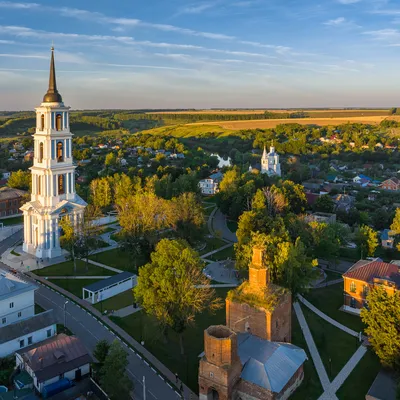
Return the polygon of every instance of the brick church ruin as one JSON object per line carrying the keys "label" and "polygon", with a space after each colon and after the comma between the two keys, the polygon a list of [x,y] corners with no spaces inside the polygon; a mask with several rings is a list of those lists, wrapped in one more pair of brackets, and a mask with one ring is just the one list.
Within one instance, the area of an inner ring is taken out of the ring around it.
{"label": "brick church ruin", "polygon": [[288,398],[301,383],[303,379],[303,365],[307,357],[304,350],[291,344],[291,293],[270,282],[270,272],[264,261],[264,249],[255,247],[253,251],[252,261],[249,267],[249,279],[237,288],[229,292],[226,301],[226,326],[210,326],[204,333],[204,353],[200,361],[199,374],[199,400],[283,400]]}

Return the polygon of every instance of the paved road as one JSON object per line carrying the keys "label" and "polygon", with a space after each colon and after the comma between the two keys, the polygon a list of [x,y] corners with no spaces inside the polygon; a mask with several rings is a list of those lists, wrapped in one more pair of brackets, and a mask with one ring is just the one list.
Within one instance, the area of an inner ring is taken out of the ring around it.
{"label": "paved road", "polygon": [[[143,390],[142,381],[144,375],[146,379],[147,400],[163,399],[168,400],[175,400],[180,398],[175,391],[170,388],[155,372],[134,354],[130,349],[126,348],[129,356],[129,364],[126,370],[129,377],[134,383],[134,399],[143,399]],[[104,339],[111,341],[115,340],[115,336],[102,325],[93,317],[85,311],[73,303],[69,302],[66,307],[66,318],[67,326],[75,335],[81,339],[91,353],[99,340]],[[35,294],[35,302],[45,309],[53,309],[60,323],[64,322],[64,304],[66,300],[63,296],[43,286],[39,286]],[[22,238],[22,232],[19,232],[0,243],[0,253],[4,252],[6,249]],[[4,264],[0,262],[0,268],[8,270],[9,268]]]}
{"label": "paved road", "polygon": [[231,242],[237,243],[237,238],[235,233],[231,232],[227,226],[226,221],[226,216],[218,209],[214,214],[213,216],[212,227],[214,231],[220,231],[222,234],[222,238]]}

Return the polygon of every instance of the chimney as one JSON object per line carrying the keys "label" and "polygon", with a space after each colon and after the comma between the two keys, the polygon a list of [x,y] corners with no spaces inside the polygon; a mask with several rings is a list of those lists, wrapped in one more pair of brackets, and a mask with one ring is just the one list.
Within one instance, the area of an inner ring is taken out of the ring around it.
{"label": "chimney", "polygon": [[251,287],[258,289],[265,289],[270,282],[270,275],[269,268],[265,265],[264,261],[264,257],[265,249],[262,247],[255,246],[253,249],[253,254],[252,261],[249,268],[249,282]]}

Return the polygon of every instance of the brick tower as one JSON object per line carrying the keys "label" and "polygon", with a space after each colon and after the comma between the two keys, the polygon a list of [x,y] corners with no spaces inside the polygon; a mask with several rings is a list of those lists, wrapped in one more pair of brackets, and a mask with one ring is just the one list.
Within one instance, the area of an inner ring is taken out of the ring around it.
{"label": "brick tower", "polygon": [[264,260],[264,249],[260,247],[254,247],[252,261],[249,267],[249,281],[244,283],[239,287],[231,292],[226,301],[226,322],[228,327],[235,332],[248,332],[261,338],[272,341],[283,342],[291,342],[291,293],[270,282],[270,271]]}
{"label": "brick tower", "polygon": [[227,400],[232,398],[233,389],[240,377],[242,366],[238,354],[237,334],[225,326],[220,325],[218,326],[211,326],[204,331],[204,339],[205,353],[203,357],[200,361],[199,376],[199,400],[212,400],[216,399],[221,400]]}

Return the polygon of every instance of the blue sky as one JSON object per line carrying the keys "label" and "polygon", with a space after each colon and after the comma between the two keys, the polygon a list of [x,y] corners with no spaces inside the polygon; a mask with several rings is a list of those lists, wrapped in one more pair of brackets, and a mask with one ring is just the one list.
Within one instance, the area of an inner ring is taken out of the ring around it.
{"label": "blue sky", "polygon": [[56,63],[59,88],[66,104],[75,108],[176,108],[249,107],[400,106],[400,2],[396,0],[215,0],[208,1],[172,0],[85,0],[22,2],[0,0],[0,109],[30,109],[39,104],[47,86],[50,46],[53,41],[56,49]]}

